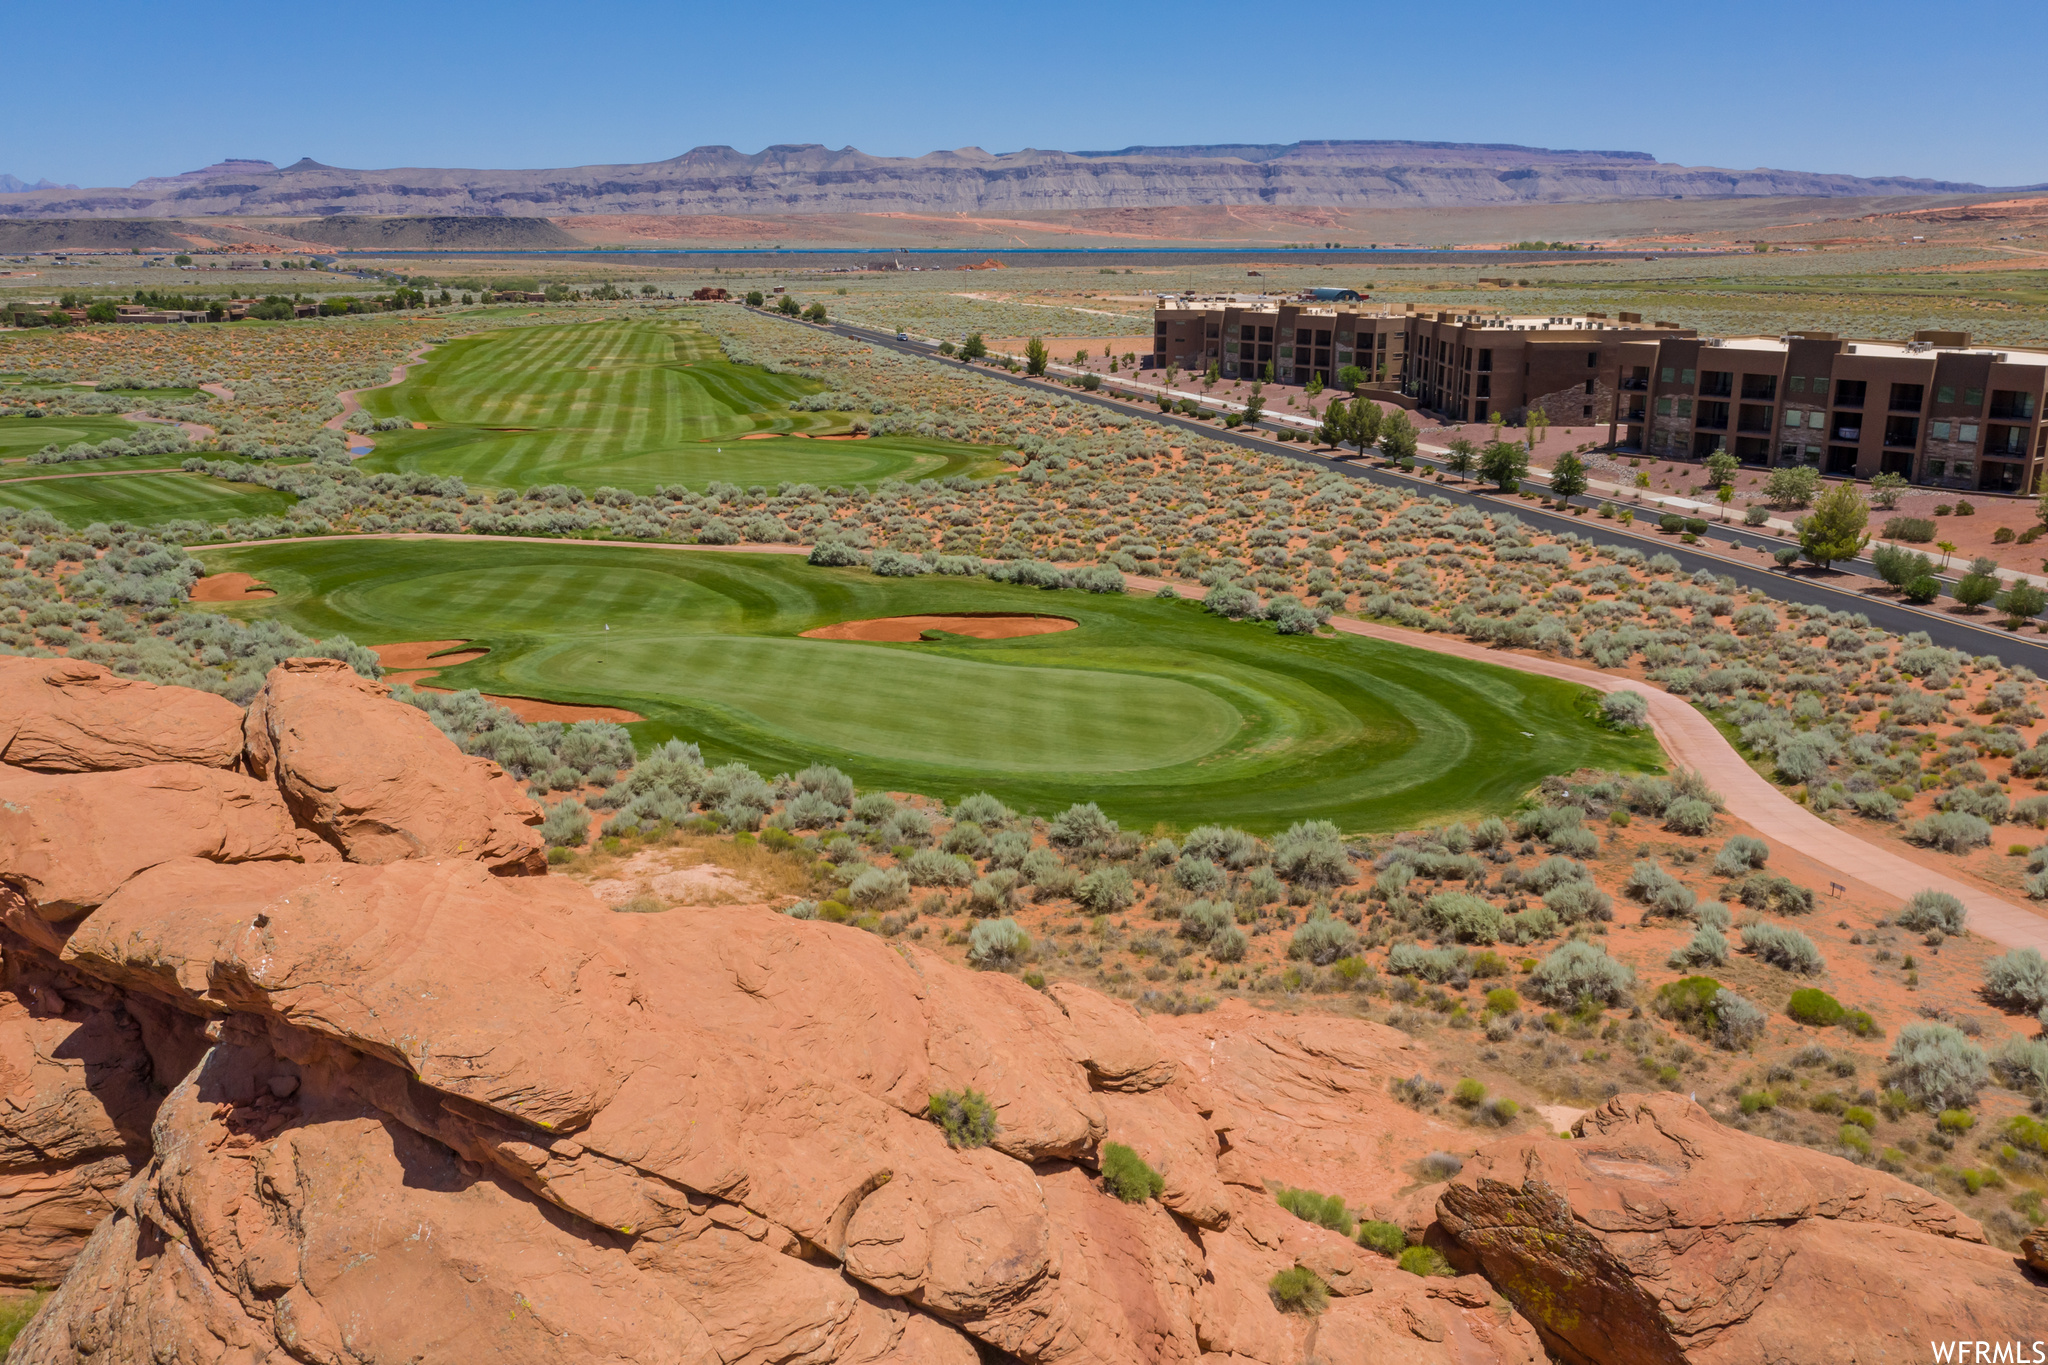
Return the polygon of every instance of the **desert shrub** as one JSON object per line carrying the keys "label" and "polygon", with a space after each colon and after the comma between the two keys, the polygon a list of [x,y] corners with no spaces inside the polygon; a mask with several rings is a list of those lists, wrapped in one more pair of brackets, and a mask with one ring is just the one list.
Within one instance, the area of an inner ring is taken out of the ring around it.
{"label": "desert shrub", "polygon": [[1990,959],[1984,969],[1984,989],[1987,997],[2000,1005],[2023,1009],[2030,1013],[2038,1013],[2048,1002],[2048,961],[2033,947],[2024,947]]}
{"label": "desert shrub", "polygon": [[1389,1081],[1390,1093],[1400,1102],[1418,1110],[1430,1109],[1444,1098],[1445,1090],[1441,1084],[1420,1073],[1407,1077],[1395,1077]]}
{"label": "desert shrub", "polygon": [[871,909],[887,909],[900,905],[908,898],[911,882],[908,873],[902,868],[885,869],[870,867],[857,875],[847,888],[847,897],[852,904]]}
{"label": "desert shrub", "polygon": [[969,959],[977,966],[988,969],[1006,969],[1023,961],[1031,951],[1031,939],[1013,918],[1006,917],[975,924],[969,934]]}
{"label": "desert shrub", "polygon": [[1691,910],[1697,898],[1695,894],[1681,883],[1653,859],[1642,859],[1635,863],[1624,886],[1625,893],[1645,906],[1647,914],[1684,915]]}
{"label": "desert shrub", "polygon": [[1937,533],[1936,523],[1932,519],[1904,516],[1887,518],[1880,531],[1880,536],[1884,539],[1909,543],[1932,543]]}
{"label": "desert shrub", "polygon": [[1499,937],[1502,942],[1518,946],[1525,946],[1557,934],[1560,921],[1556,913],[1545,906],[1527,910],[1504,918]]}
{"label": "desert shrub", "polygon": [[851,814],[853,818],[871,825],[882,825],[895,814],[898,808],[893,798],[883,792],[867,792],[856,798],[851,807]]}
{"label": "desert shrub", "polygon": [[1702,926],[1696,930],[1688,942],[1673,952],[1668,964],[1675,969],[1695,969],[1708,966],[1718,966],[1726,962],[1730,950],[1726,937],[1716,928]]}
{"label": "desert shrub", "polygon": [[1737,834],[1731,837],[1717,853],[1712,866],[1713,873],[1718,876],[1737,877],[1762,867],[1769,857],[1769,845],[1762,840],[1753,836]]}
{"label": "desert shrub", "polygon": [[1057,847],[1073,849],[1105,842],[1118,833],[1118,825],[1104,814],[1095,802],[1075,804],[1052,821],[1048,831],[1048,842]]}
{"label": "desert shrub", "polygon": [[1248,948],[1248,935],[1233,923],[1219,929],[1210,937],[1208,950],[1211,958],[1218,962],[1229,963],[1242,961]]}
{"label": "desert shrub", "polygon": [[1612,920],[1612,897],[1588,881],[1564,883],[1543,894],[1543,906],[1563,924],[1572,925],[1588,922]]}
{"label": "desert shrub", "polygon": [[1721,990],[1721,982],[1709,976],[1691,976],[1659,986],[1653,998],[1653,1007],[1658,1014],[1696,1032],[1703,1032],[1711,1027],[1711,1012],[1715,996]]}
{"label": "desert shrub", "polygon": [[1411,1246],[1399,1254],[1398,1263],[1401,1269],[1411,1274],[1422,1277],[1450,1277],[1455,1273],[1440,1252],[1428,1246]]}
{"label": "desert shrub", "polygon": [[1327,1309],[1329,1291],[1324,1281],[1311,1270],[1298,1265],[1276,1273],[1268,1282],[1269,1295],[1277,1310],[1309,1316],[1319,1315]]}
{"label": "desert shrub", "polygon": [[1099,1171],[1107,1190],[1126,1203],[1139,1203],[1158,1196],[1164,1189],[1164,1178],[1151,1167],[1129,1146],[1112,1142],[1104,1144]]}
{"label": "desert shrub", "polygon": [[973,864],[965,859],[930,848],[917,849],[902,865],[912,885],[931,887],[967,887],[975,880]]}
{"label": "desert shrub", "polygon": [[990,844],[988,835],[981,825],[972,821],[958,820],[948,830],[938,845],[945,852],[960,855],[972,861],[988,855]]}
{"label": "desert shrub", "polygon": [[1887,1078],[1910,1099],[1929,1109],[1963,1108],[1975,1102],[1976,1092],[1989,1082],[1989,1068],[1984,1053],[1958,1030],[1945,1024],[1921,1023],[1904,1026],[1890,1053],[1891,1068]]}
{"label": "desert shrub", "polygon": [[1716,900],[1704,900],[1695,904],[1692,915],[1694,922],[1701,927],[1714,929],[1725,932],[1731,924],[1732,918],[1728,907],[1723,902]]}
{"label": "desert shrub", "polygon": [[1712,1006],[1715,1022],[1711,1037],[1717,1046],[1731,1051],[1752,1047],[1763,1035],[1766,1025],[1766,1017],[1763,1011],[1744,997],[1724,987],[1715,994]]}
{"label": "desert shrub", "polygon": [[794,778],[803,793],[813,795],[831,803],[837,812],[850,809],[854,795],[854,785],[848,776],[834,767],[814,764],[797,773]]}
{"label": "desert shrub", "polygon": [[1019,870],[1024,881],[1039,889],[1041,897],[1070,896],[1077,890],[1080,879],[1078,872],[1064,863],[1056,853],[1047,848],[1033,848],[1023,858]]}
{"label": "desert shrub", "polygon": [[1990,1057],[1991,1069],[2001,1082],[2015,1089],[2038,1094],[2048,1094],[2048,1040],[2013,1037],[2007,1038]]}
{"label": "desert shrub", "polygon": [[964,797],[950,812],[955,820],[971,821],[986,828],[1000,826],[1012,819],[1012,813],[996,798],[984,792]]}
{"label": "desert shrub", "polygon": [[1272,867],[1281,878],[1298,885],[1314,888],[1329,888],[1350,884],[1355,873],[1336,826],[1326,821],[1296,822],[1274,840],[1271,853]]}
{"label": "desert shrub", "polygon": [[1498,940],[1503,922],[1503,912],[1483,898],[1464,892],[1442,892],[1431,896],[1422,908],[1424,920],[1438,937],[1461,942],[1491,944]]}
{"label": "desert shrub", "polygon": [[1019,880],[1019,874],[1013,869],[993,869],[985,876],[974,880],[970,886],[968,907],[970,914],[980,918],[992,918],[1012,912],[1016,905],[1015,887]]}
{"label": "desert shrub", "polygon": [[1817,1027],[1833,1027],[1844,1017],[1845,1009],[1833,996],[1818,988],[1802,988],[1793,992],[1788,1002],[1787,1013],[1798,1022]]}
{"label": "desert shrub", "polygon": [[1812,912],[1815,903],[1813,892],[1778,874],[1753,873],[1731,889],[1744,906],[1784,915],[1799,915]]}
{"label": "desert shrub", "polygon": [[1908,823],[1904,832],[1908,840],[1959,855],[1972,848],[1990,844],[1991,827],[1978,816],[1959,811],[1938,811]]}
{"label": "desert shrub", "polygon": [[1602,716],[1609,724],[1620,729],[1630,729],[1641,728],[1648,724],[1648,700],[1639,692],[1629,689],[1624,689],[1606,694],[1601,701]]}
{"label": "desert shrub", "polygon": [[1398,1256],[1407,1246],[1407,1238],[1402,1228],[1393,1223],[1376,1220],[1367,1220],[1359,1223],[1356,1232],[1356,1240],[1359,1245],[1388,1257]]}
{"label": "desert shrub", "polygon": [[1418,1164],[1421,1172],[1427,1179],[1434,1181],[1447,1180],[1461,1172],[1463,1164],[1462,1160],[1455,1155],[1442,1151],[1432,1151],[1424,1156]]}
{"label": "desert shrub", "polygon": [[1224,883],[1224,875],[1215,863],[1206,858],[1183,854],[1174,865],[1174,879],[1182,888],[1197,894],[1205,894],[1221,889]]}
{"label": "desert shrub", "polygon": [[1242,897],[1254,905],[1265,905],[1285,900],[1288,890],[1269,867],[1259,866],[1254,868],[1245,876],[1241,885]]}
{"label": "desert shrub", "polygon": [[1136,900],[1136,891],[1129,873],[1122,867],[1113,864],[1100,867],[1080,880],[1074,896],[1077,902],[1094,913],[1103,914],[1113,913],[1128,908]]}
{"label": "desert shrub", "polygon": [[1711,830],[1715,814],[1714,808],[1704,801],[1687,798],[1672,801],[1664,811],[1665,829],[1679,834],[1696,836],[1706,834]]}
{"label": "desert shrub", "polygon": [[1426,949],[1414,943],[1395,944],[1389,953],[1388,970],[1396,976],[1412,976],[1439,983],[1450,979],[1464,969],[1466,958],[1462,952],[1448,948]]}
{"label": "desert shrub", "polygon": [[1583,864],[1569,857],[1551,856],[1521,873],[1520,886],[1530,893],[1541,895],[1567,882],[1592,882],[1591,873]]}
{"label": "desert shrub", "polygon": [[1958,898],[1948,893],[1928,889],[1914,893],[1895,917],[1895,922],[1905,928],[1918,932],[1938,930],[1947,935],[1961,934],[1968,918],[1966,908]]}
{"label": "desert shrub", "polygon": [[1293,958],[1305,959],[1319,966],[1327,965],[1348,954],[1357,940],[1356,930],[1342,919],[1324,916],[1309,919],[1296,930],[1290,941],[1288,955]]}
{"label": "desert shrub", "polygon": [[801,791],[784,807],[783,818],[788,827],[796,829],[820,829],[838,824],[844,813],[844,809],[822,794],[810,791]]}
{"label": "desert shrub", "polygon": [[1592,1000],[1610,1005],[1622,1004],[1635,978],[1634,970],[1587,942],[1568,942],[1547,955],[1526,980],[1525,993],[1557,1008],[1570,1009]]}
{"label": "desert shrub", "polygon": [[1275,1193],[1276,1203],[1300,1219],[1324,1227],[1348,1237],[1352,1236],[1357,1219],[1347,1210],[1344,1198],[1337,1195],[1326,1195],[1310,1190],[1283,1186]]}
{"label": "desert shrub", "polygon": [[1230,904],[1197,899],[1185,905],[1180,912],[1180,936],[1199,942],[1208,942],[1216,932],[1235,923],[1235,910]]}
{"label": "desert shrub", "polygon": [[[1507,842],[1509,835],[1505,822],[1498,817],[1488,817],[1478,822],[1473,828],[1470,837],[1471,846],[1482,851],[1498,847]],[[2044,751],[2044,757],[2048,757],[2048,751]]]}
{"label": "desert shrub", "polygon": [[1742,938],[1744,949],[1753,952],[1762,960],[1783,970],[1808,975],[1819,974],[1824,968],[1824,962],[1817,948],[1807,936],[1795,930],[1768,923],[1758,923],[1743,927]]}
{"label": "desert shrub", "polygon": [[932,835],[931,819],[923,812],[912,807],[902,807],[893,812],[879,827],[886,843],[892,846],[899,845],[921,846],[930,842]]}
{"label": "desert shrub", "polygon": [[927,1116],[942,1129],[950,1146],[963,1149],[984,1147],[993,1141],[998,1131],[996,1108],[983,1094],[970,1088],[963,1091],[943,1091],[932,1094],[928,1099]]}
{"label": "desert shrub", "polygon": [[549,808],[540,828],[543,839],[549,847],[580,847],[587,839],[591,823],[589,812],[580,800],[572,797],[563,800]]}
{"label": "desert shrub", "polygon": [[1022,830],[1002,830],[991,837],[987,861],[991,868],[1019,868],[1033,851],[1030,835]]}
{"label": "desert shrub", "polygon": [[1182,856],[1202,858],[1233,871],[1241,871],[1261,860],[1263,851],[1257,839],[1244,831],[1229,827],[1207,825],[1195,828],[1182,842]]}

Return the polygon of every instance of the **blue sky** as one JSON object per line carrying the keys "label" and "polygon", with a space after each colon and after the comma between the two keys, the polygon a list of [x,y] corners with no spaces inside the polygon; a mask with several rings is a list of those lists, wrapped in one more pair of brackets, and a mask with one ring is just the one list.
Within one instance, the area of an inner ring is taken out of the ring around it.
{"label": "blue sky", "polygon": [[951,147],[1111,149],[1139,143],[1284,142],[1315,138],[1399,138],[1638,150],[1681,163],[1919,176],[2002,185],[2048,183],[2048,86],[2033,69],[2048,41],[2048,4],[1998,0],[1729,3],[1462,3],[1344,7],[1151,3],[941,4],[582,3],[364,3],[311,9],[233,1],[192,9],[103,0],[34,7],[16,0],[6,15],[18,82],[0,125],[0,172],[100,187],[193,168],[230,156],[354,166],[544,167],[657,160],[703,144],[821,143],[898,156]]}

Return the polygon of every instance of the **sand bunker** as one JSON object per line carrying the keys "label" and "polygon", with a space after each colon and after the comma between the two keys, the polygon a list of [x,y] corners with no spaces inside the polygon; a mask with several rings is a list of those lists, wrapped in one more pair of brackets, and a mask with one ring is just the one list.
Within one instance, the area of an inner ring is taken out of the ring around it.
{"label": "sand bunker", "polygon": [[[421,690],[452,691],[429,683],[441,670],[485,656],[487,649],[462,647],[468,643],[460,639],[395,643],[370,646],[384,668],[384,681]],[[484,693],[486,698],[528,722],[602,720],[624,724],[645,720],[643,716],[621,708],[560,703]]]}
{"label": "sand bunker", "polygon": [[916,642],[925,631],[936,630],[983,640],[1005,639],[1053,633],[1074,629],[1079,623],[1069,618],[1039,614],[1009,613],[967,613],[905,616],[843,622],[803,632],[804,638],[874,642]]}
{"label": "sand bunker", "polygon": [[201,577],[192,588],[192,600],[198,602],[229,602],[274,597],[276,592],[247,573],[228,572]]}

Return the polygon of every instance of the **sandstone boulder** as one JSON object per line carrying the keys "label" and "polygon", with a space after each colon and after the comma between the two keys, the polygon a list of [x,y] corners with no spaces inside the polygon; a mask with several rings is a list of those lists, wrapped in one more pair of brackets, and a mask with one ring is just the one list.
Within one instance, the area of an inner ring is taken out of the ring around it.
{"label": "sandstone boulder", "polygon": [[510,777],[487,759],[462,754],[422,711],[390,699],[386,685],[363,678],[339,660],[290,659],[272,670],[244,720],[244,760],[251,774],[275,781],[298,821],[332,843],[351,863],[385,863],[403,859],[448,857],[472,859],[503,875],[527,875],[546,870],[539,811]]}
{"label": "sandstone boulder", "polygon": [[1431,1235],[1459,1265],[1480,1271],[1534,1322],[1560,1360],[1620,1365],[1770,1361],[1782,1359],[1919,1360],[1930,1340],[2035,1339],[2041,1293],[2023,1278],[2012,1257],[1987,1245],[1976,1222],[1917,1186],[1822,1153],[1760,1139],[1720,1125],[1702,1108],[1675,1094],[1617,1097],[1579,1121],[1576,1141],[1537,1135],[1501,1141],[1471,1160],[1443,1193]]}
{"label": "sandstone boulder", "polygon": [[242,710],[224,698],[197,690],[117,677],[102,665],[81,660],[0,657],[0,763],[50,772],[93,772],[169,763],[193,763],[216,768],[234,767],[242,751]]}
{"label": "sandstone boulder", "polygon": [[1097,1088],[1122,1091],[1148,1091],[1171,1082],[1176,1071],[1157,1040],[1131,1005],[1065,982],[1048,985],[1046,992],[1058,1006],[1065,1022],[1060,1031],[1070,1053],[1084,1067]]}
{"label": "sandstone boulder", "polygon": [[108,772],[49,774],[0,767],[0,880],[16,888],[40,917],[53,923],[68,920],[100,904],[135,873],[172,859],[195,857],[221,862],[297,859],[299,834],[275,788],[235,773],[188,763],[172,763]]}

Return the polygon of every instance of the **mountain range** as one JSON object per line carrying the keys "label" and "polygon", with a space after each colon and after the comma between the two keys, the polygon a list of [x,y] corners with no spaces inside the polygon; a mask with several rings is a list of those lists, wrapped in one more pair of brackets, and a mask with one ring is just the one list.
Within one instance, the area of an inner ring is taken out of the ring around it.
{"label": "mountain range", "polygon": [[60,185],[47,179],[30,182],[10,174],[0,173],[0,194],[10,194],[44,190],[78,190],[78,185]]}
{"label": "mountain range", "polygon": [[[688,215],[930,212],[1017,213],[1196,205],[1263,205],[1273,207],[1467,207],[1668,198],[1823,197],[1973,193],[1987,187],[1961,182],[1777,170],[1692,167],[1663,162],[1646,152],[1565,150],[1451,142],[1308,141],[1285,144],[1129,147],[1113,151],[991,153],[972,147],[909,158],[881,157],[814,144],[772,146],[754,155],[710,145],[659,162],[536,170],[416,168],[365,170],[328,166],[308,158],[280,168],[269,161],[238,159],[121,188],[25,187],[0,201],[0,217],[92,218],[381,215],[549,217],[608,214]],[[0,176],[0,189],[23,184]]]}

